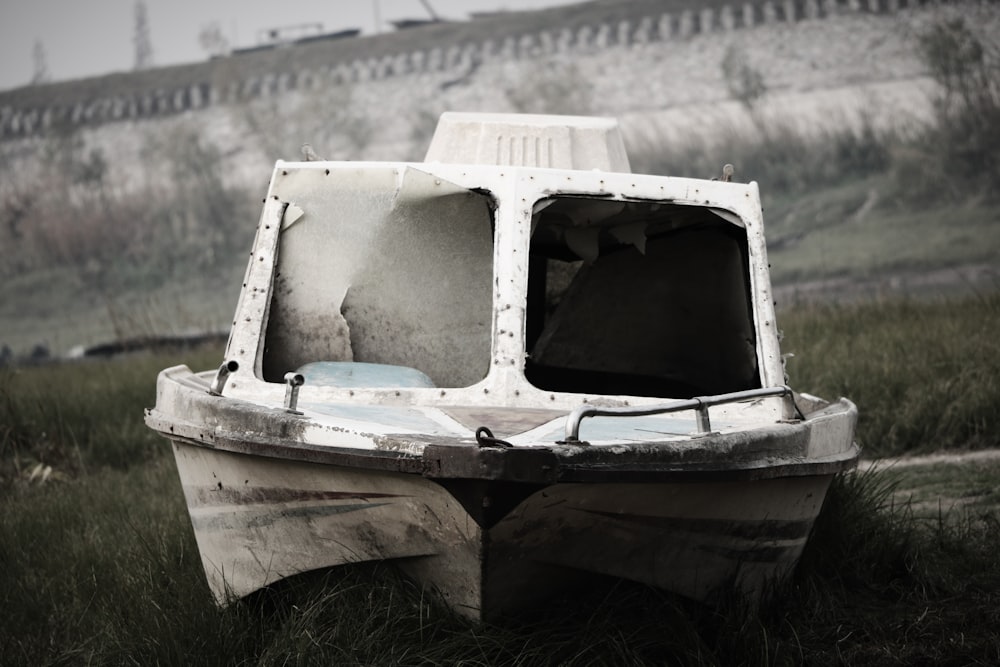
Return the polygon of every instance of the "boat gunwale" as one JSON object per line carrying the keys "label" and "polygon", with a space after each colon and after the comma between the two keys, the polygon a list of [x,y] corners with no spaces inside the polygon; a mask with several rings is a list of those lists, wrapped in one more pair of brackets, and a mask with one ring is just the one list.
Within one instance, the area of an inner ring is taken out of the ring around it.
{"label": "boat gunwale", "polygon": [[[338,446],[289,439],[285,434],[272,435],[207,428],[190,423],[183,424],[152,408],[146,415],[147,425],[174,442],[250,456],[419,475],[432,479],[470,479],[549,484],[561,482],[629,482],[743,480],[839,473],[855,467],[861,450],[856,443],[832,456],[812,457],[805,454],[811,420],[767,424],[730,433],[715,433],[691,437],[691,441],[713,442],[715,451],[706,447],[679,449],[670,442],[621,443],[612,445],[562,444],[521,445],[512,447],[483,447],[457,437],[424,442],[420,453],[406,451],[404,444],[419,441],[420,437],[380,435],[381,447],[369,449]],[[841,416],[846,418],[857,409],[847,400],[824,408],[822,417],[829,418],[831,408],[842,408]],[[267,409],[277,419],[294,420],[299,418],[277,409]],[[770,447],[738,450],[741,443],[755,444],[771,441]],[[399,441],[399,448],[389,448],[393,440]],[[799,439],[795,449],[786,445]],[[229,398],[236,406],[243,402]]]}

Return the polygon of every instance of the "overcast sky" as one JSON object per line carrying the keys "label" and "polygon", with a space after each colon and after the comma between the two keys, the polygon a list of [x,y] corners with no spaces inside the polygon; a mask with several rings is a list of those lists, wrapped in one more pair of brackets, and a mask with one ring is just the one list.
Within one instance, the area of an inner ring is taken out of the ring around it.
{"label": "overcast sky", "polygon": [[[41,43],[51,80],[57,81],[132,69],[135,62],[134,30],[136,0],[0,0],[0,91],[29,84],[35,69],[35,43]],[[428,18],[428,13],[421,0],[145,0],[154,64],[160,66],[203,60],[208,57],[197,39],[203,28],[216,23],[231,46],[242,47],[257,45],[260,33],[269,29],[321,23],[325,32],[357,27],[369,34],[376,32],[376,18],[381,19],[383,31],[389,29],[388,22],[399,18]],[[426,0],[437,13],[446,19],[465,19],[469,12],[536,8],[577,2],[581,0]]]}

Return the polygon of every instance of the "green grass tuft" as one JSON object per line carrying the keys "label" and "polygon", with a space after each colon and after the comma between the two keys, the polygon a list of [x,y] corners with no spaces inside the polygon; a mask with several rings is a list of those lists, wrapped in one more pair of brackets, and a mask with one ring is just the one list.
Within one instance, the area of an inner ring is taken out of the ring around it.
{"label": "green grass tuft", "polygon": [[0,486],[28,476],[38,464],[50,467],[56,477],[74,477],[86,472],[106,467],[124,469],[156,458],[161,439],[143,425],[143,410],[155,402],[155,375],[165,366],[186,362],[196,369],[213,368],[221,362],[223,352],[220,348],[178,352],[172,355],[132,354],[108,360],[89,359],[70,363],[27,366],[0,367]]}
{"label": "green grass tuft", "polygon": [[783,352],[795,355],[786,361],[791,382],[794,388],[825,397],[849,396],[860,408],[858,438],[868,456],[890,456],[950,449],[981,449],[1000,445],[1000,414],[992,407],[1000,404],[1000,343],[995,334],[1000,326],[1000,293],[991,293],[959,300],[928,302],[909,300],[881,301],[850,304],[799,304],[779,312],[779,323],[784,333]]}

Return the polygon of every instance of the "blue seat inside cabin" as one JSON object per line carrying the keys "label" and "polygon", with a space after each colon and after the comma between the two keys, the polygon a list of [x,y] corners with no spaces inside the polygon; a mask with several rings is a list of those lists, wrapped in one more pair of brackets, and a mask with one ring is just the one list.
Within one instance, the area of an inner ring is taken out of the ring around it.
{"label": "blue seat inside cabin", "polygon": [[307,363],[295,371],[304,376],[306,384],[350,388],[432,388],[436,386],[426,374],[414,368],[393,365],[361,362],[322,361]]}

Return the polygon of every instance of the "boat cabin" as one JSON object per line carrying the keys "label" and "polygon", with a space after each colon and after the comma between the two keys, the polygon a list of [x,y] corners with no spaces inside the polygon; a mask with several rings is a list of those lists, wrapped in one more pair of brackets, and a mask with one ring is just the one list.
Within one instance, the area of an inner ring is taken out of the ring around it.
{"label": "boat cabin", "polygon": [[[492,130],[482,130],[482,114],[445,114],[438,135],[476,120],[479,134],[471,138],[437,137],[425,163],[279,162],[274,172],[227,356],[240,362],[226,395],[259,382],[281,384],[290,372],[304,376],[303,391],[339,390],[381,401],[401,397],[422,403],[421,395],[465,403],[575,405],[584,397],[692,398],[784,384],[771,311],[757,185],[630,174],[617,126],[605,119],[578,119],[584,132],[599,133],[607,150],[597,156],[572,154],[556,139],[538,140],[536,128],[511,128],[505,115]],[[545,117],[517,116],[518,124],[543,123]],[[483,160],[484,144],[493,151]]]}

